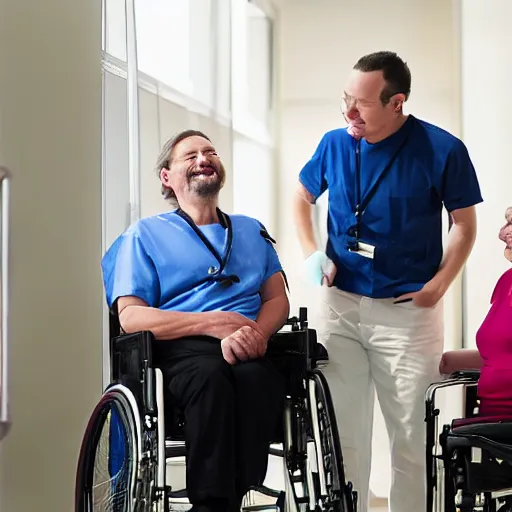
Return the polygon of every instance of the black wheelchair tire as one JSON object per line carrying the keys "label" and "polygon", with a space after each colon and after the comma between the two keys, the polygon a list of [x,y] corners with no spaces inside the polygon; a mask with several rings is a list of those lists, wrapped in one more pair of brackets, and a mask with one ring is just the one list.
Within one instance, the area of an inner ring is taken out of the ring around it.
{"label": "black wheelchair tire", "polygon": [[94,466],[97,447],[99,443],[102,430],[106,423],[111,406],[115,405],[121,422],[128,435],[127,440],[128,445],[127,449],[132,456],[132,465],[129,469],[128,474],[129,503],[120,512],[132,512],[135,507],[134,498],[136,482],[136,475],[139,459],[137,443],[138,439],[135,423],[135,416],[138,412],[133,410],[133,406],[128,397],[128,389],[126,394],[120,389],[111,388],[106,391],[95,408],[87,425],[80,451],[76,477],[75,498],[75,512],[100,512],[94,509],[92,498],[94,471]]}
{"label": "black wheelchair tire", "polygon": [[[325,501],[322,510],[333,512],[355,512],[356,508],[356,494],[352,492],[351,485],[346,482],[339,434],[331,395],[326,378],[320,370],[316,369],[311,372],[310,379],[314,382],[317,399],[317,403],[323,405],[317,409],[327,427],[323,432],[325,436],[321,443],[327,445],[327,450],[332,456],[331,462],[332,466],[332,478],[329,484],[329,495]],[[317,463],[325,463],[322,459]],[[312,403],[309,408],[313,407]]]}

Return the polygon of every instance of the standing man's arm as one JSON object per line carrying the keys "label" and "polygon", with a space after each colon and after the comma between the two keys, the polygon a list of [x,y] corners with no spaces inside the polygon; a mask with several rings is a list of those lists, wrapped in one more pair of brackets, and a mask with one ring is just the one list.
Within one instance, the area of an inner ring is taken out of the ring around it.
{"label": "standing man's arm", "polygon": [[300,244],[306,258],[310,256],[318,250],[317,244],[315,239],[312,218],[312,212],[315,199],[312,194],[308,192],[306,188],[299,181],[294,197],[293,208],[294,218]]}
{"label": "standing man's arm", "polygon": [[466,148],[462,141],[458,141],[454,146],[447,159],[446,167],[441,175],[441,179],[438,185],[440,195],[446,208],[450,213],[453,222],[440,266],[433,278],[418,292],[410,293],[398,298],[397,300],[412,298],[418,306],[428,307],[436,304],[444,295],[465,264],[475,243],[477,228],[476,210],[475,205],[483,201],[476,173]]}
{"label": "standing man's arm", "polygon": [[312,210],[317,198],[321,196],[328,188],[326,173],[325,151],[328,144],[328,137],[324,136],[318,146],[314,154],[301,171],[293,202],[294,220],[302,250],[306,258],[305,265],[305,271],[309,281],[317,285],[325,284],[332,286],[336,272],[336,267],[318,247],[315,237],[312,219]]}
{"label": "standing man's arm", "polygon": [[447,244],[440,267],[435,275],[420,291],[406,294],[396,299],[398,301],[412,298],[417,305],[423,307],[430,307],[436,304],[444,295],[465,264],[471,252],[476,238],[477,224],[475,207],[473,206],[452,211],[451,215],[453,222],[448,238]]}
{"label": "standing man's arm", "polygon": [[300,244],[303,252],[306,258],[305,265],[305,271],[309,281],[317,285],[324,284],[328,286],[332,286],[337,270],[333,262],[318,248],[314,233],[312,218],[312,212],[315,201],[314,197],[299,181],[295,194],[293,205],[294,218]]}
{"label": "standing man's arm", "polygon": [[444,295],[465,264],[472,250],[476,238],[477,226],[476,209],[474,205],[470,207],[464,208],[452,211],[451,215],[453,222],[448,238],[447,246],[444,252],[442,261],[439,270],[431,281],[431,287],[438,290],[441,297]]}

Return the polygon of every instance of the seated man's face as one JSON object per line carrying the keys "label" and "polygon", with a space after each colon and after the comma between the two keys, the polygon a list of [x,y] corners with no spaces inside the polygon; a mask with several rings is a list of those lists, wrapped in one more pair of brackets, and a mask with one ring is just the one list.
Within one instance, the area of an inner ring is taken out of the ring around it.
{"label": "seated man's face", "polygon": [[191,136],[178,143],[172,152],[169,171],[161,176],[162,182],[173,190],[178,200],[185,199],[193,195],[205,198],[216,197],[224,184],[225,176],[225,170],[213,146],[208,140],[198,136]]}

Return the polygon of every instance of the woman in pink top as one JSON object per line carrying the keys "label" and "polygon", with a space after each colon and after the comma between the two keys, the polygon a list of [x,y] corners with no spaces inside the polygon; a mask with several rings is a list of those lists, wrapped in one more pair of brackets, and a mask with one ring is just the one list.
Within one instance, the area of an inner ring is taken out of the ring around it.
{"label": "woman in pink top", "polygon": [[[488,416],[512,415],[512,269],[508,269],[500,278],[497,283],[491,298],[491,307],[476,336],[476,343],[479,350],[462,350],[446,352],[442,357],[440,368],[441,374],[448,374],[460,369],[481,368],[481,373],[478,384],[478,396],[480,400],[479,416]],[[505,257],[512,262],[512,208],[508,208],[506,214],[507,224],[500,229],[500,239],[506,243]]]}

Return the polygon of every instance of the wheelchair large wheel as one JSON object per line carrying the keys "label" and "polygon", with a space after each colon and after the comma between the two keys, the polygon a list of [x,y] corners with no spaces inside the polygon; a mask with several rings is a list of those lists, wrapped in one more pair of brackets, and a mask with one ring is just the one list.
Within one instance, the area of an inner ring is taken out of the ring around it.
{"label": "wheelchair large wheel", "polygon": [[115,386],[104,394],[95,409],[89,421],[82,444],[78,464],[75,497],[75,512],[133,512],[137,510],[146,510],[136,498],[137,470],[140,459],[140,423],[136,403],[130,391],[122,386]]}
{"label": "wheelchair large wheel", "polygon": [[332,400],[325,376],[318,370],[314,370],[309,378],[308,386],[311,422],[315,444],[317,465],[315,479],[316,497],[319,510],[330,512],[355,512],[357,496],[352,490],[351,484],[346,483],[339,435]]}

